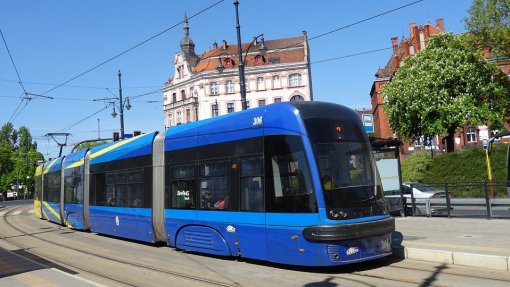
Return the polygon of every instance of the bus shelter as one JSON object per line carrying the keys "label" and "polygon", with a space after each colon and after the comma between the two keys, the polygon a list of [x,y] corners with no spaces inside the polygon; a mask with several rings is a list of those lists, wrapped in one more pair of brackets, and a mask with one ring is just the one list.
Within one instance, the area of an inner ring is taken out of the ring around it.
{"label": "bus shelter", "polygon": [[404,208],[404,198],[402,192],[402,178],[399,151],[402,142],[394,139],[389,139],[371,138],[370,140],[374,156],[382,183],[387,206],[390,213],[395,214],[405,215]]}

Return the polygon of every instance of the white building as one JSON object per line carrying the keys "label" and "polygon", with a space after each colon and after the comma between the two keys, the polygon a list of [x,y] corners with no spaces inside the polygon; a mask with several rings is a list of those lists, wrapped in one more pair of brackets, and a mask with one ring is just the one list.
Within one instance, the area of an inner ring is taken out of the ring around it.
{"label": "white building", "polygon": [[[195,44],[190,38],[187,18],[185,15],[184,28],[184,36],[180,43],[180,51],[176,53],[173,61],[174,67],[174,75],[162,86],[164,104],[163,109],[165,116],[165,128],[242,110],[240,90],[238,65],[239,61],[237,44],[230,44],[225,41],[219,46],[214,42],[212,50],[206,52],[199,56],[194,53]],[[310,57],[306,32],[302,36],[298,37],[263,41],[268,52],[261,54],[259,50],[259,42],[242,43],[243,57],[245,61],[246,97],[247,108],[266,105],[274,102],[289,101],[313,100],[311,81]],[[217,68],[221,60],[224,69],[220,72]]]}

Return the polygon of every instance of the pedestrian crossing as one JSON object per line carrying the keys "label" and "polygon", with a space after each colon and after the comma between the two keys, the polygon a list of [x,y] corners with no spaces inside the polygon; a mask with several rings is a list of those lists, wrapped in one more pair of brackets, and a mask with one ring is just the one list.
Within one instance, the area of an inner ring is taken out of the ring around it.
{"label": "pedestrian crossing", "polygon": [[17,210],[9,214],[7,213],[9,212],[8,210],[4,210],[0,211],[0,217],[2,217],[7,214],[7,216],[14,216],[25,215],[29,215],[34,213],[34,210],[32,209],[28,209],[24,210]]}

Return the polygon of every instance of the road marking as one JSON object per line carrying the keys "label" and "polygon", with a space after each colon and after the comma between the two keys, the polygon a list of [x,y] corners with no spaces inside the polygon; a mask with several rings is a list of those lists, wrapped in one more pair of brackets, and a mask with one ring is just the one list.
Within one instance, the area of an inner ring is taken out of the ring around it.
{"label": "road marking", "polygon": [[14,216],[14,215],[18,215],[21,214],[22,211],[18,210],[19,211],[15,211],[11,214]]}
{"label": "road marking", "polygon": [[2,216],[7,212],[0,212],[0,216]]}
{"label": "road marking", "polygon": [[55,268],[50,268],[53,270],[61,273],[72,278],[85,282],[94,286],[101,287],[108,287],[104,285],[103,285],[87,279],[79,277],[75,275],[71,274],[68,273]]}
{"label": "road marking", "polygon": [[33,214],[35,211],[32,209],[28,211],[29,214]]}

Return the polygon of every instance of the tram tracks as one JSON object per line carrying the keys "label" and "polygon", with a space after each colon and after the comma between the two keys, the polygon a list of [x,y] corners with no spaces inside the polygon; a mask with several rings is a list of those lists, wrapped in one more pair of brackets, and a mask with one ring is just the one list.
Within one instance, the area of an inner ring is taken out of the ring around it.
{"label": "tram tracks", "polygon": [[[90,250],[85,250],[40,237],[35,233],[26,232],[13,224],[8,219],[11,214],[17,210],[21,209],[23,206],[12,209],[6,212],[2,217],[6,224],[11,228],[23,234],[22,235],[14,236],[5,236],[0,234],[0,238],[21,249],[34,255],[47,259],[60,265],[76,269],[112,281],[130,286],[140,286],[138,285],[123,281],[108,275],[105,271],[100,273],[85,269],[77,264],[70,260],[66,260],[65,262],[57,256],[51,256],[39,252],[22,244],[12,238],[19,238],[23,236],[27,236],[44,242],[50,244],[76,252],[80,253],[87,256],[91,256],[112,262],[146,270],[183,279],[192,281],[196,283],[202,283],[208,286],[225,286],[223,287],[240,286],[237,282],[228,283],[188,274],[164,269],[144,264],[126,260],[111,256],[95,253]],[[61,227],[52,231],[67,229]]]}
{"label": "tram tracks", "polygon": [[[81,271],[121,284],[132,286],[139,286],[143,284],[113,276],[108,271],[102,272],[95,272],[79,265],[74,256],[72,260],[67,260],[54,256],[39,252],[37,248],[30,248],[27,244],[23,244],[20,238],[27,237],[33,238],[55,246],[77,252],[82,256],[92,256],[97,259],[107,260],[113,263],[140,269],[140,272],[150,271],[159,274],[192,282],[197,285],[224,286],[232,286],[253,285],[254,282],[239,280],[245,284],[238,283],[232,280],[233,276],[224,276],[225,281],[213,280],[200,276],[191,275],[167,269],[155,267],[151,265],[119,258],[113,255],[103,254],[81,247],[70,246],[63,241],[52,240],[44,235],[52,232],[69,231],[69,229],[55,225],[44,231],[31,231],[29,222],[27,226],[14,224],[13,216],[8,216],[20,208],[15,208],[4,214],[3,219],[10,228],[20,234],[12,236],[0,234],[0,238],[39,257],[45,258],[62,266]],[[387,286],[392,286],[391,282],[422,286],[444,286],[444,284],[433,281],[433,274],[444,276],[454,276],[469,280],[479,279],[490,280],[490,282],[509,283],[508,279],[492,277],[484,273],[478,274],[469,274],[461,273],[456,269],[444,268],[435,270],[436,267],[424,262],[422,268],[415,268],[403,265],[391,260],[381,262],[375,261],[360,265],[346,266],[324,270],[311,268],[285,267],[278,265],[275,270],[276,275],[279,268],[285,273],[295,271],[309,273],[311,277],[329,276],[335,280],[348,281],[355,283],[369,282],[375,280],[385,281],[391,284],[381,284]],[[420,273],[421,275],[414,278],[401,275],[405,273]],[[264,264],[259,269],[256,264],[249,270],[265,269]],[[368,286],[381,286],[378,284],[374,285],[366,284]],[[217,268],[211,268],[212,271],[217,271]],[[262,284],[265,282],[257,282]]]}

